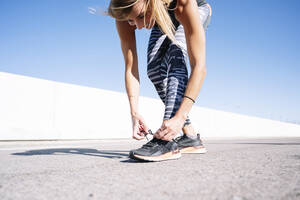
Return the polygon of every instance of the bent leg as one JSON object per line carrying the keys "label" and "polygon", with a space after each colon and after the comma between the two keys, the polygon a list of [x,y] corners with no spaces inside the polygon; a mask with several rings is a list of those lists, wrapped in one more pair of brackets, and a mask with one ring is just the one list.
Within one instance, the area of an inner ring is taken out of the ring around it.
{"label": "bent leg", "polygon": [[[182,49],[177,46],[173,44],[169,46],[169,48],[166,55],[167,55],[167,81],[166,89],[165,108],[164,120],[167,120],[173,117],[176,113],[179,108],[182,101],[183,96],[185,92],[188,80],[188,72],[187,70],[185,57],[183,52]],[[184,124],[187,125],[191,123],[189,119],[189,117]]]}

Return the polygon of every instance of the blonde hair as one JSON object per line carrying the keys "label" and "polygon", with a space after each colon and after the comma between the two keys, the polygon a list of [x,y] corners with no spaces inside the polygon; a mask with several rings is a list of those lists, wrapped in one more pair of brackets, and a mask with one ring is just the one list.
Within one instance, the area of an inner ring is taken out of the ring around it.
{"label": "blonde hair", "polygon": [[[167,35],[170,40],[176,44],[176,40],[174,35],[175,31],[175,28],[173,23],[168,12],[168,8],[170,4],[173,0],[111,0],[110,3],[108,10],[108,15],[119,20],[126,20],[131,11],[133,6],[138,2],[141,1],[145,1],[145,9],[146,11],[150,11],[150,21],[155,20],[162,32]],[[146,18],[146,12],[145,11],[144,16],[144,21]]]}

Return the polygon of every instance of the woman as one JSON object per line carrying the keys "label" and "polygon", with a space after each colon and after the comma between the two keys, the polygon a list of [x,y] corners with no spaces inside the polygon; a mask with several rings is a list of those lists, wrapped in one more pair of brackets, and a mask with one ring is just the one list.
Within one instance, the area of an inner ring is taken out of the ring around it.
{"label": "woman", "polygon": [[[140,148],[130,152],[130,158],[152,161],[157,161],[180,158],[181,153],[202,153],[206,152],[199,135],[195,131],[192,126],[188,114],[192,107],[203,83],[206,74],[205,55],[205,34],[204,30],[209,23],[211,12],[210,6],[203,0],[111,0],[108,11],[109,15],[115,18],[125,62],[125,75],[126,89],[129,100],[133,125],[133,138],[139,140],[144,138],[149,131],[147,126],[143,118],[138,112],[139,83],[138,62],[136,48],[135,30],[144,28],[152,29],[148,46],[147,69],[148,76],[154,85],[161,99],[165,105],[165,109],[164,118],[160,129],[155,132],[153,139],[149,142]],[[188,57],[191,69],[191,75],[188,78],[187,61]],[[184,134],[174,140],[181,130]]]}

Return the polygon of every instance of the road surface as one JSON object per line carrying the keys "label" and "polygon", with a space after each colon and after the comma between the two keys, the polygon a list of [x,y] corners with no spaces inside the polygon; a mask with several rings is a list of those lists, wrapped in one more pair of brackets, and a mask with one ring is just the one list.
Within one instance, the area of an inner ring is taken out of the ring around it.
{"label": "road surface", "polygon": [[178,160],[158,162],[135,162],[128,159],[128,150],[139,147],[146,141],[120,140],[93,140],[71,141],[38,141],[16,142],[0,142],[0,200],[13,199],[26,199],[30,200],[39,199],[61,200],[90,199],[186,199],[223,199],[236,200],[261,199],[265,200],[272,199],[300,199],[300,138],[232,139],[208,139],[203,140],[208,152],[202,155],[184,155]]}

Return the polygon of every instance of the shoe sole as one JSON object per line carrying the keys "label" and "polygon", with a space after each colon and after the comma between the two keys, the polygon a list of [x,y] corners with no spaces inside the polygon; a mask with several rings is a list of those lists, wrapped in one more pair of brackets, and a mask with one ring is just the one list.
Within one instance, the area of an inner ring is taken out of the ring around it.
{"label": "shoe sole", "polygon": [[204,147],[188,147],[181,149],[180,152],[186,154],[203,154],[207,152],[206,148]]}
{"label": "shoe sole", "polygon": [[162,161],[175,159],[179,159],[181,156],[181,152],[179,151],[175,151],[177,152],[170,152],[163,154],[159,156],[147,156],[137,155],[133,155],[135,158],[146,161]]}

